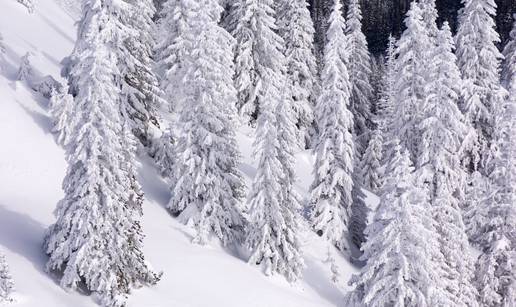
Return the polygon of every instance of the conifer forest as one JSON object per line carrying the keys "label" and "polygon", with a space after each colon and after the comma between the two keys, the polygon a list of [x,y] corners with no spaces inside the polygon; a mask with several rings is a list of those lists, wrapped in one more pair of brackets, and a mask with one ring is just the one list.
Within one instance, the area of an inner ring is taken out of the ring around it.
{"label": "conifer forest", "polygon": [[0,0],[0,306],[31,307],[516,307],[516,0]]}

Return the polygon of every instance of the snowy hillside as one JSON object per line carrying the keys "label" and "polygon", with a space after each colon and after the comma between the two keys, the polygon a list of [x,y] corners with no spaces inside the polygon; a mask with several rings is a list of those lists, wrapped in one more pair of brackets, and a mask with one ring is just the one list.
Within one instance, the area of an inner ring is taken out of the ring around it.
{"label": "snowy hillside", "polygon": [[[76,292],[66,293],[52,276],[44,272],[47,258],[42,249],[43,236],[47,227],[55,220],[53,213],[57,203],[62,197],[61,183],[66,169],[63,150],[56,142],[50,131],[51,126],[48,111],[48,100],[28,87],[26,83],[16,80],[20,60],[28,51],[35,76],[51,75],[60,81],[60,61],[72,51],[76,33],[74,16],[78,13],[71,0],[38,0],[35,13],[30,15],[25,8],[14,0],[1,0],[0,5],[0,29],[6,50],[4,66],[0,75],[0,233],[0,247],[5,253],[16,284],[15,306],[44,306],[61,307],[96,306],[90,297]],[[337,263],[344,274],[338,286],[332,283],[329,265],[325,262],[328,248],[322,240],[308,232],[302,235],[306,267],[303,280],[292,286],[280,276],[267,277],[256,267],[246,264],[246,256],[224,249],[215,242],[207,246],[193,245],[191,241],[193,234],[190,228],[177,222],[164,208],[170,197],[168,186],[160,177],[148,158],[140,157],[139,178],[145,193],[144,213],[145,251],[147,259],[157,271],[163,271],[163,277],[157,286],[136,290],[130,297],[128,305],[132,307],[243,306],[320,307],[341,305],[350,274],[356,270],[344,257],[338,256]],[[305,195],[311,180],[312,158],[308,153],[297,153],[298,186],[300,194]],[[255,171],[251,154],[251,131],[241,131],[237,137],[244,157],[241,169],[247,177],[248,184]],[[370,202],[375,202],[371,195]]]}

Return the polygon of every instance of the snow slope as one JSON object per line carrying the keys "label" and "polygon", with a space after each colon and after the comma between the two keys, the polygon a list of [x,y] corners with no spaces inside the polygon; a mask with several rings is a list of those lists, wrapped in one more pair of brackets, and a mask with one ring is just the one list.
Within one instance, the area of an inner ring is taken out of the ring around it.
{"label": "snow slope", "polygon": [[[3,36],[6,53],[0,76],[0,159],[0,247],[5,253],[16,283],[16,306],[80,307],[78,306],[96,306],[87,293],[72,292],[68,293],[61,288],[54,278],[45,272],[46,257],[41,247],[45,229],[54,221],[53,212],[57,202],[62,196],[61,183],[66,167],[63,150],[57,145],[51,132],[47,108],[48,100],[33,91],[23,82],[15,81],[20,59],[26,52],[30,52],[35,75],[50,75],[59,80],[60,61],[72,51],[75,34],[74,19],[77,15],[76,0],[38,0],[35,13],[31,14],[15,0],[0,0],[0,32]],[[244,255],[223,249],[215,242],[208,246],[198,246],[190,242],[193,234],[190,228],[177,222],[164,208],[169,198],[168,186],[159,176],[148,158],[143,157],[139,168],[140,180],[146,194],[144,210],[145,251],[147,258],[156,270],[165,272],[158,286],[135,290],[129,301],[129,307],[246,306],[317,307],[341,305],[349,275],[357,270],[343,256],[336,256],[343,276],[340,285],[332,284],[328,266],[325,262],[328,245],[310,232],[303,233],[306,268],[303,280],[295,285],[288,284],[281,276],[265,277],[257,267],[246,264]],[[239,141],[244,156],[242,170],[250,181],[255,172],[251,155],[252,131],[241,131]],[[311,180],[312,158],[308,153],[298,153],[299,192],[305,195]]]}

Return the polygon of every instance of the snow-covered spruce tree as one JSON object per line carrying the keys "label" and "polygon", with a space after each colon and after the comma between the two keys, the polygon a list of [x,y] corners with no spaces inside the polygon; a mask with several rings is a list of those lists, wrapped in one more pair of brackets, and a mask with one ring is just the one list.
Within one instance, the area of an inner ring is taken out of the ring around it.
{"label": "snow-covered spruce tree", "polygon": [[503,51],[504,60],[502,70],[502,78],[504,86],[509,90],[511,80],[516,74],[516,14],[513,15],[514,21],[512,32],[511,30],[510,34],[510,39],[507,43]]}
{"label": "snow-covered spruce tree", "polygon": [[436,0],[418,0],[420,4],[422,11],[422,15],[430,38],[432,43],[436,43],[437,36],[439,32],[439,29],[436,22],[438,17],[438,12],[436,6]]}
{"label": "snow-covered spruce tree", "polygon": [[173,182],[175,174],[175,165],[176,161],[175,152],[175,147],[177,138],[178,137],[174,136],[173,127],[171,127],[162,132],[161,137],[154,142],[154,147],[152,155],[157,166],[162,176]]}
{"label": "snow-covered spruce tree", "polygon": [[353,179],[353,188],[351,193],[352,199],[351,212],[350,216],[349,221],[348,231],[350,235],[351,242],[359,249],[366,240],[366,237],[364,232],[369,221],[368,217],[369,217],[371,210],[367,205],[365,201],[366,195],[364,194],[360,180],[357,179],[358,174],[354,172]]}
{"label": "snow-covered spruce tree", "polygon": [[261,112],[258,117],[255,144],[255,155],[259,158],[258,171],[254,179],[250,196],[249,216],[252,224],[248,231],[247,244],[253,251],[248,263],[261,265],[267,275],[278,273],[283,275],[292,283],[301,277],[303,266],[303,262],[298,234],[299,228],[299,205],[296,198],[290,193],[293,189],[293,183],[288,181],[293,170],[285,168],[292,166],[284,164],[285,154],[281,139],[281,126],[289,123],[281,122],[278,114],[281,109],[280,105],[287,105],[286,101],[288,93],[281,93],[281,84],[287,84],[282,72],[277,70],[282,66],[274,69],[268,69],[269,81],[262,86],[262,97],[260,106]]}
{"label": "snow-covered spruce tree", "polygon": [[373,90],[370,83],[371,69],[371,60],[365,35],[362,33],[362,15],[359,0],[350,0],[348,6],[346,32],[348,40],[347,46],[349,53],[348,67],[351,84],[351,94],[350,107],[354,117],[354,131],[356,150],[360,158],[368,145],[371,130],[374,129],[371,114],[373,95]]}
{"label": "snow-covered spruce tree", "polygon": [[382,188],[380,204],[374,215],[373,222],[365,229],[368,240],[362,247],[364,253],[361,258],[367,262],[360,273],[352,277],[349,284],[355,288],[346,295],[346,306],[363,306],[372,307],[395,306],[454,306],[448,301],[439,301],[446,298],[439,283],[441,278],[438,262],[442,260],[439,250],[438,237],[434,227],[429,205],[426,201],[424,192],[417,187],[413,168],[407,151],[401,152],[401,147],[395,139],[392,158],[387,167],[385,182]]}
{"label": "snow-covered spruce tree", "polygon": [[[493,146],[493,159],[490,163],[491,172],[489,176],[490,182],[489,197],[477,207],[476,214],[483,218],[476,224],[480,227],[477,231],[479,245],[482,249],[482,253],[477,263],[476,281],[480,294],[480,301],[486,306],[497,306],[508,307],[513,305],[516,300],[516,237],[515,233],[516,225],[516,82],[516,69],[513,68],[507,75],[507,86],[510,93],[508,98],[497,113],[496,120],[495,140]],[[510,58],[516,56],[513,51],[505,54]],[[478,222],[479,217],[475,216]]]}
{"label": "snow-covered spruce tree", "polygon": [[331,279],[334,284],[339,284],[340,282],[341,276],[340,271],[330,247],[329,247],[327,251],[327,257],[326,262],[329,266],[331,274]]}
{"label": "snow-covered spruce tree", "polygon": [[[186,13],[187,1],[181,0],[168,0],[163,2],[163,7],[159,13],[156,28],[155,40],[156,42],[155,50],[157,65],[157,71],[160,81],[160,87],[163,93],[164,103],[165,106],[162,110],[178,115],[181,109],[180,102],[182,98],[186,94],[179,92],[184,88],[182,79],[185,74],[185,69],[183,63],[186,57],[188,48],[191,48],[191,32],[188,25]],[[173,127],[169,127],[163,133],[153,144],[152,155],[158,168],[163,176],[171,181],[172,186],[175,185],[173,168],[176,160],[174,156],[176,141],[176,137],[173,132]],[[173,126],[173,122],[168,125]]]}
{"label": "snow-covered spruce tree", "polygon": [[212,231],[225,244],[237,241],[242,232],[243,220],[241,214],[242,207],[241,203],[245,188],[242,176],[237,167],[240,155],[238,151],[235,134],[236,116],[236,93],[232,79],[234,68],[232,51],[234,40],[228,32],[218,25],[219,17],[222,9],[216,0],[191,2],[186,11],[188,34],[192,39],[188,45],[186,57],[181,60],[185,73],[180,91],[185,94],[178,102],[185,107],[181,109],[178,127],[178,136],[175,155],[177,172],[168,208],[175,214],[180,214],[185,221],[192,220],[197,228],[196,243],[206,244],[209,235]]}
{"label": "snow-covered spruce tree", "polygon": [[[245,0],[242,5],[244,19],[240,19],[235,32],[239,34],[247,33],[256,38],[256,45],[251,45],[249,50],[240,49],[241,61],[245,53],[253,56],[249,58],[259,60],[258,73],[252,76],[260,79],[253,103],[258,102],[260,110],[257,120],[256,138],[254,145],[255,155],[258,159],[258,170],[251,189],[249,214],[251,225],[247,235],[247,244],[253,252],[248,263],[261,265],[267,275],[278,273],[283,275],[291,282],[298,280],[301,276],[304,265],[299,237],[299,217],[300,206],[294,190],[295,179],[293,149],[295,145],[295,121],[291,103],[291,92],[283,90],[289,85],[286,76],[287,61],[281,52],[282,40],[274,31],[273,2],[269,0]],[[250,71],[240,71],[249,77]],[[246,41],[244,46],[251,42]]]}
{"label": "snow-covered spruce tree", "polygon": [[482,253],[477,262],[476,275],[476,282],[479,289],[482,306],[497,307],[513,307],[516,300],[516,284],[515,286],[516,275],[514,265],[514,260],[516,256],[514,245],[507,240],[497,240],[495,243]]}
{"label": "snow-covered spruce tree", "polygon": [[22,81],[29,81],[32,77],[32,67],[30,61],[31,52],[27,52],[20,60],[20,66],[17,75],[17,80]]}
{"label": "snow-covered spruce tree", "polygon": [[275,5],[273,1],[267,0],[241,0],[238,8],[235,12],[235,17],[238,21],[234,30],[232,33],[237,41],[236,53],[235,82],[238,93],[237,109],[241,117],[243,122],[255,122],[259,114],[259,110],[263,96],[263,92],[262,88],[267,81],[264,76],[268,75],[267,69],[279,69],[274,67],[277,63],[277,58],[284,59],[284,42],[281,37],[277,34],[277,28],[274,9]]}
{"label": "snow-covered spruce tree", "polygon": [[[123,0],[117,3],[118,10],[113,14],[125,28],[124,33],[115,33],[114,38],[117,42],[121,56],[117,57],[117,65],[120,73],[118,75],[122,99],[119,105],[121,113],[125,113],[130,124],[130,129],[133,133],[144,146],[151,146],[152,126],[158,127],[157,114],[157,109],[163,102],[161,97],[163,95],[158,85],[157,77],[154,75],[152,55],[154,44],[154,40],[152,36],[153,24],[152,18],[155,10],[152,0]],[[69,63],[65,70],[68,74],[78,64],[79,60],[74,52],[69,58]],[[69,75],[70,83],[70,93],[75,96],[78,89],[74,87],[74,77]],[[77,51],[82,47],[76,46]]]}
{"label": "snow-covered spruce tree", "polygon": [[110,0],[88,0],[83,3],[83,12],[73,57],[78,60],[69,72],[75,96],[71,109],[68,129],[71,133],[67,148],[68,169],[63,184],[65,197],[59,202],[56,212],[57,221],[47,231],[44,247],[49,257],[47,270],[62,272],[61,286],[74,289],[82,282],[91,291],[103,306],[123,306],[131,288],[146,284],[155,284],[159,278],[146,264],[142,249],[143,235],[138,221],[141,215],[141,197],[138,193],[131,159],[132,151],[124,115],[119,111],[122,101],[118,76],[119,46],[117,39],[126,29],[119,21],[117,14],[119,7]]}
{"label": "snow-covered spruce tree", "polygon": [[345,22],[341,12],[342,6],[340,0],[335,0],[333,10],[329,20],[324,58],[324,66],[321,77],[321,92],[316,105],[317,123],[319,131],[318,138],[314,144],[315,164],[313,173],[315,177],[310,189],[312,210],[311,215],[311,223],[314,230],[342,250],[348,249],[347,235],[348,231],[348,223],[352,201],[354,145],[351,132],[353,125],[353,115],[349,109],[351,87],[348,70],[345,62],[348,57],[348,51],[346,47],[347,39],[344,32]]}
{"label": "snow-covered spruce tree", "polygon": [[473,260],[469,253],[465,253],[469,248],[458,197],[464,185],[463,180],[466,176],[461,165],[458,154],[463,140],[469,131],[464,118],[458,107],[458,102],[460,94],[460,75],[453,52],[454,44],[450,28],[445,22],[436,39],[436,47],[431,55],[433,59],[426,90],[427,96],[421,109],[421,122],[419,126],[422,138],[419,142],[419,155],[417,159],[417,172],[418,180],[428,192],[437,231],[440,249],[444,257],[441,265],[443,272],[443,277],[441,281],[453,302],[455,306],[478,306],[476,289],[472,286],[473,272]]}
{"label": "snow-covered spruce tree", "polygon": [[463,211],[464,222],[466,226],[466,232],[471,243],[476,245],[480,244],[482,234],[480,232],[482,227],[486,222],[487,217],[486,215],[484,203],[485,202],[489,192],[489,178],[484,177],[479,171],[474,171],[473,173],[468,175],[465,190],[465,195]]}
{"label": "snow-covered spruce tree", "polygon": [[493,112],[499,107],[501,99],[499,73],[502,56],[496,45],[500,42],[500,38],[495,29],[496,4],[494,0],[462,0],[464,6],[459,15],[459,25],[456,38],[458,65],[463,77],[463,98],[460,106],[462,111],[476,130],[478,139],[475,145],[469,148],[463,159],[471,171],[479,169],[485,176],[487,174],[478,163],[482,163],[486,156],[493,133]]}
{"label": "snow-covered spruce tree", "polygon": [[384,140],[380,128],[376,128],[372,133],[369,143],[359,165],[357,172],[360,173],[359,177],[362,181],[363,187],[375,193],[378,192],[381,185],[381,181],[382,177],[381,170],[383,157],[382,156],[383,144]]}
{"label": "snow-covered spruce tree", "polygon": [[10,273],[8,264],[3,253],[0,250],[0,303],[9,302],[13,301],[11,296],[14,289],[14,282]]}
{"label": "snow-covered spruce tree", "polygon": [[420,6],[417,2],[412,2],[405,21],[406,28],[398,42],[396,54],[397,54],[396,72],[394,88],[395,95],[394,99],[393,112],[394,116],[390,127],[391,131],[397,135],[403,147],[407,149],[411,155],[411,160],[418,156],[418,145],[420,138],[418,126],[421,118],[421,108],[425,95],[425,86],[427,81],[429,52],[432,48],[432,44],[424,21],[422,15],[422,10]]}
{"label": "snow-covered spruce tree", "polygon": [[395,90],[395,81],[397,73],[396,63],[397,65],[396,52],[396,39],[392,36],[390,36],[387,51],[386,49],[385,69],[385,73],[382,80],[381,91],[379,95],[380,98],[377,105],[377,124],[383,138],[382,153],[382,167],[390,161],[392,145],[391,143],[396,135],[392,128],[395,122],[394,111],[396,93]]}
{"label": "snow-covered spruce tree", "polygon": [[314,107],[316,96],[318,81],[317,65],[313,45],[315,29],[305,0],[281,0],[277,5],[277,16],[279,32],[284,41],[284,53],[287,59],[287,76],[291,87],[292,103],[296,125],[299,130],[297,134],[299,142],[302,148],[310,145],[310,138],[312,126],[314,121]]}
{"label": "snow-covered spruce tree", "polygon": [[130,29],[123,45],[124,52],[124,56],[119,59],[120,65],[120,70],[124,80],[122,88],[122,94],[126,103],[126,112],[131,126],[131,130],[140,142],[145,146],[150,146],[152,138],[152,126],[159,127],[157,111],[160,105],[163,103],[162,99],[163,94],[159,86],[158,80],[153,70],[155,65],[152,56],[154,45],[154,39],[152,35],[154,28],[154,24],[152,19],[155,14],[156,9],[152,0],[125,0],[127,4],[126,12],[121,17],[121,22]]}
{"label": "snow-covered spruce tree", "polygon": [[371,64],[371,60],[366,39],[362,31],[362,18],[359,0],[350,0],[348,5],[346,31],[348,41],[349,57],[346,63],[348,67],[351,86],[350,106],[349,107],[353,115],[354,155],[353,159],[355,172],[352,177],[353,181],[351,214],[349,225],[349,230],[352,242],[359,248],[366,239],[364,233],[366,226],[369,213],[369,209],[366,205],[364,200],[365,196],[362,191],[362,186],[365,179],[361,177],[362,173],[359,170],[362,161],[363,156],[368,146],[371,135],[371,131],[375,129],[371,111],[373,107],[373,103],[374,95],[370,77],[372,73]]}
{"label": "snow-covered spruce tree", "polygon": [[181,107],[179,102],[184,94],[180,92],[185,68],[183,62],[186,57],[187,51],[191,49],[191,31],[188,24],[187,16],[189,0],[167,0],[163,5],[157,27],[157,42],[156,50],[158,65],[158,70],[161,81],[161,87],[164,92],[164,97],[167,101],[169,110],[178,113]]}
{"label": "snow-covered spruce tree", "polygon": [[57,134],[57,142],[62,145],[67,145],[72,134],[71,129],[77,124],[68,122],[73,118],[76,119],[78,118],[69,113],[73,110],[73,96],[68,93],[68,86],[64,85],[61,89],[52,89],[50,101],[49,106],[52,119],[53,123],[52,131]]}

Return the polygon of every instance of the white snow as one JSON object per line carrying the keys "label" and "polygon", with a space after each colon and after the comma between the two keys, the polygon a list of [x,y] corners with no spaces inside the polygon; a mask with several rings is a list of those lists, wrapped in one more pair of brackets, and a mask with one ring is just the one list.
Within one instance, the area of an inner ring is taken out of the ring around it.
{"label": "white snow", "polygon": [[[75,34],[74,18],[78,9],[72,5],[75,0],[37,0],[35,13],[31,14],[15,0],[0,0],[0,29],[6,48],[6,61],[0,74],[0,213],[0,248],[4,251],[16,284],[16,302],[13,306],[39,306],[65,307],[96,306],[87,293],[65,292],[52,276],[45,272],[46,257],[41,246],[46,228],[54,221],[53,210],[62,196],[61,183],[66,167],[63,150],[56,143],[50,131],[50,121],[47,110],[48,101],[23,83],[15,80],[20,58],[27,52],[31,52],[31,63],[38,75],[50,75],[59,80],[60,61],[72,51]],[[245,251],[240,252],[224,250],[215,240],[208,247],[191,244],[192,230],[176,221],[164,208],[170,198],[167,184],[160,178],[149,159],[144,157],[139,168],[139,178],[146,194],[144,209],[145,252],[147,258],[156,270],[164,272],[163,278],[156,287],[137,289],[129,298],[129,307],[249,306],[318,307],[341,305],[348,279],[356,270],[338,251],[334,252],[342,277],[341,285],[332,284],[329,265],[325,263],[328,245],[308,230],[303,236],[306,267],[303,280],[295,285],[288,284],[281,276],[267,277],[256,267],[247,264]],[[252,131],[246,128],[238,136],[243,156],[242,170],[248,182],[255,172],[252,156]],[[312,155],[302,152],[297,155],[298,189],[305,197],[311,180]],[[368,194],[368,203],[378,202],[375,196]]]}

